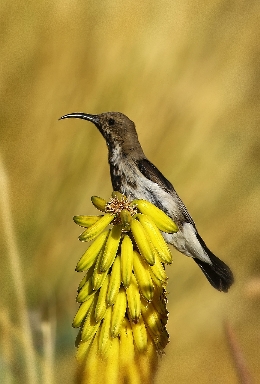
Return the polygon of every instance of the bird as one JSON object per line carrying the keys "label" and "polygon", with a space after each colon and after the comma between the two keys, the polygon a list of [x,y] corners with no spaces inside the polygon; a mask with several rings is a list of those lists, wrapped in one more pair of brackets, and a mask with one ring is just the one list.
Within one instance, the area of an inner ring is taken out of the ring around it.
{"label": "bird", "polygon": [[162,233],[166,242],[173,245],[178,251],[194,260],[204,274],[211,285],[219,291],[227,292],[234,281],[233,273],[228,266],[211,252],[198,232],[195,224],[186,207],[170,182],[146,157],[139,141],[135,125],[127,116],[120,112],[107,112],[99,114],[91,114],[80,112],[73,112],[63,116],[59,119],[76,118],[86,120],[94,124],[105,139],[108,150],[108,160],[110,167],[110,173],[113,190],[118,191],[123,194],[129,199],[144,199],[154,204],[168,215],[178,225],[178,232],[171,234]]}

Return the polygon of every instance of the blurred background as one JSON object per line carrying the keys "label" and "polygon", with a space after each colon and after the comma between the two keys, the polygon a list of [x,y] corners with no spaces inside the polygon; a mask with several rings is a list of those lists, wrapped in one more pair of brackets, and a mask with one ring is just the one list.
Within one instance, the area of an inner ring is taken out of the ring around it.
{"label": "blurred background", "polygon": [[260,381],[259,345],[260,341],[260,267],[259,248],[260,230],[259,207],[260,134],[259,130],[260,74],[260,30],[259,25],[260,1],[227,0],[199,1],[182,0],[138,1],[103,0],[99,2],[63,0],[28,2],[1,0],[0,15],[1,44],[0,93],[0,147],[2,162],[1,195],[5,187],[4,179],[8,179],[10,201],[14,228],[4,229],[7,221],[4,203],[0,231],[1,270],[0,325],[0,381],[11,383],[26,382],[24,352],[20,337],[21,330],[13,270],[10,258],[7,231],[18,247],[37,359],[37,372],[43,370],[46,384],[53,373],[53,382],[73,383],[75,373],[74,342],[76,331],[70,326],[77,309],[75,295],[81,276],[74,267],[87,246],[77,240],[80,230],[72,221],[73,215],[97,213],[90,201],[92,194],[109,198],[111,190],[106,144],[93,124],[79,120],[57,121],[62,114],[79,111],[96,114],[107,111],[121,111],[136,123],[140,141],[147,156],[173,184],[186,205],[207,245],[232,268],[236,281],[229,294],[219,293],[212,288],[194,262],[173,250],[173,264],[166,269],[169,276],[168,297],[170,343],[161,359],[156,383],[239,383],[237,368],[232,353],[234,345],[241,353],[250,377],[256,382]]}

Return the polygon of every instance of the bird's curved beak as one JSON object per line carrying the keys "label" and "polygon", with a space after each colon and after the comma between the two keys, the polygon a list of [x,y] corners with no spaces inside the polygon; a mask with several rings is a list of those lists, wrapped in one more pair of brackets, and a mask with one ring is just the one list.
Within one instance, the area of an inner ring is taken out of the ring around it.
{"label": "bird's curved beak", "polygon": [[82,112],[77,112],[73,113],[67,114],[59,118],[59,120],[69,118],[78,118],[82,119],[87,120],[95,124],[97,128],[100,128],[101,125],[100,120],[98,115],[87,114]]}

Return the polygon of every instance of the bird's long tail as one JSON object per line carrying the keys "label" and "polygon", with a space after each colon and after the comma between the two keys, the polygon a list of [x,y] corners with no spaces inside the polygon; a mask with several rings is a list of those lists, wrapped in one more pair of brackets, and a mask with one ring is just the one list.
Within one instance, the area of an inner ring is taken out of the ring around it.
{"label": "bird's long tail", "polygon": [[198,265],[210,283],[213,287],[220,291],[227,292],[231,285],[233,284],[234,280],[233,274],[229,267],[221,260],[218,258],[209,250],[204,242],[198,234],[197,235],[198,239],[211,260],[212,264],[209,264],[200,260],[196,258],[193,259]]}

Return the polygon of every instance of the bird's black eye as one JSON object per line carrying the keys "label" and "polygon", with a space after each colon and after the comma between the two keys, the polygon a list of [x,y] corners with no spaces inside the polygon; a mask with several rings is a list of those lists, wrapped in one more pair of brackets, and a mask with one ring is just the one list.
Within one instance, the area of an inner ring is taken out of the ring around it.
{"label": "bird's black eye", "polygon": [[109,126],[114,125],[115,121],[113,118],[110,118],[108,121],[108,124],[111,125]]}

